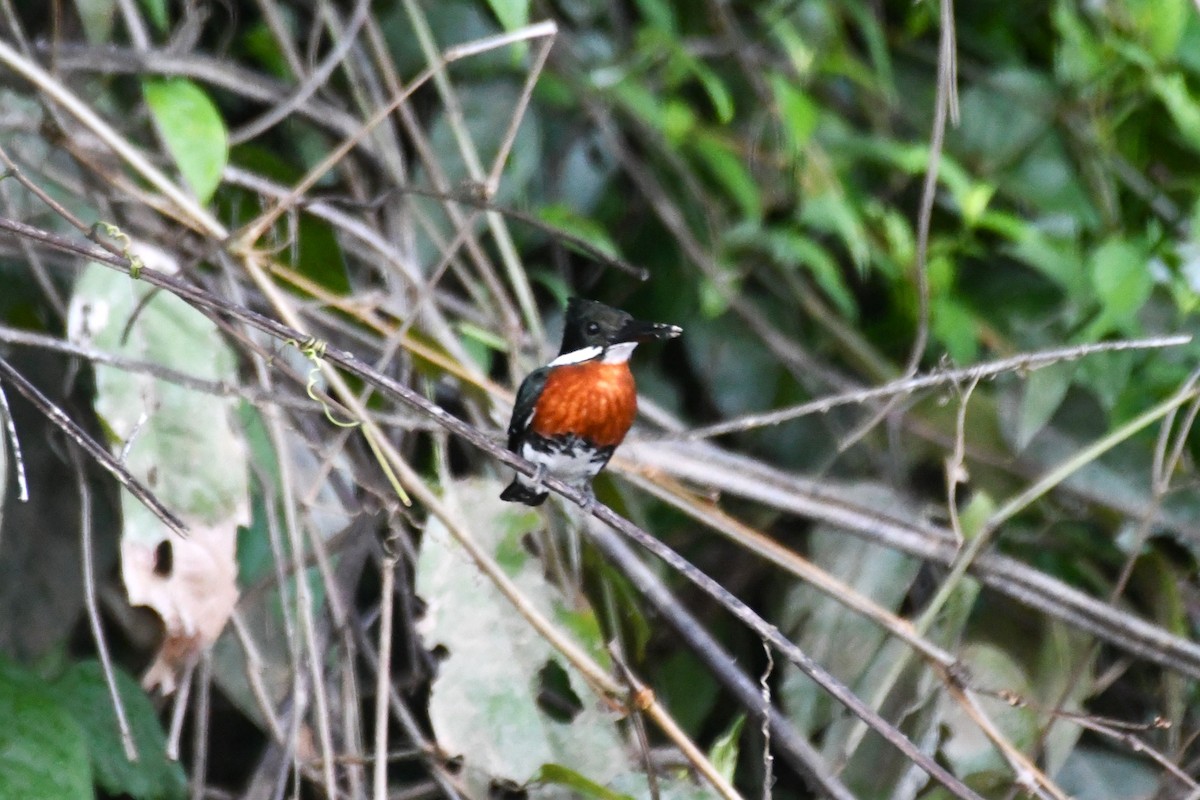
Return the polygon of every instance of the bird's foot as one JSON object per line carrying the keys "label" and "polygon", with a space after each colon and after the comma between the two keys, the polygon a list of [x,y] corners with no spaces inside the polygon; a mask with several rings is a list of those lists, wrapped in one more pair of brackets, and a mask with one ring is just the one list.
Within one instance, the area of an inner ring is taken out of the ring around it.
{"label": "bird's foot", "polygon": [[547,466],[543,463],[537,463],[535,471],[531,479],[532,483],[532,489],[536,492],[541,493],[544,489],[543,483],[547,473]]}
{"label": "bird's foot", "polygon": [[592,512],[597,502],[592,487],[588,482],[577,487],[582,496],[581,500],[580,507],[584,515],[590,515]]}

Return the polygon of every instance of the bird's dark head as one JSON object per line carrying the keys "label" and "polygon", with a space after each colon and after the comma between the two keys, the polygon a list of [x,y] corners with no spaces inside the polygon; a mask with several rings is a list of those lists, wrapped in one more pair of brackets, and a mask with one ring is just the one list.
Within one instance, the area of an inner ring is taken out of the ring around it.
{"label": "bird's dark head", "polygon": [[[676,325],[638,321],[626,312],[595,301],[572,297],[568,302],[560,356],[587,351],[592,348],[597,348],[596,356],[601,356],[611,346],[624,344],[635,345],[641,342],[678,337],[683,331]],[[631,347],[625,349],[632,351]]]}

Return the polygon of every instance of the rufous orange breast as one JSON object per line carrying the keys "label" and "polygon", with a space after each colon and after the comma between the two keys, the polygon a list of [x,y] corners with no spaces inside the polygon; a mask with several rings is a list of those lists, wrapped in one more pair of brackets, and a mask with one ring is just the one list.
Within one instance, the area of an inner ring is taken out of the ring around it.
{"label": "rufous orange breast", "polygon": [[636,384],[627,363],[607,363],[595,361],[556,367],[550,373],[536,405],[530,427],[533,432],[546,437],[574,434],[600,447],[616,446],[623,440],[634,420],[637,408]]}

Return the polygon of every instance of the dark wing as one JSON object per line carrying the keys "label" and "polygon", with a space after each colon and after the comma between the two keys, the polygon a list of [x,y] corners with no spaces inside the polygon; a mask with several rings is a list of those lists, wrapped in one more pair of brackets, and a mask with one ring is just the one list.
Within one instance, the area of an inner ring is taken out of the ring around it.
{"label": "dark wing", "polygon": [[542,367],[529,374],[520,385],[515,402],[513,412],[508,429],[508,448],[513,452],[518,452],[521,436],[526,430],[532,418],[537,402],[546,383],[549,372],[549,367]]}

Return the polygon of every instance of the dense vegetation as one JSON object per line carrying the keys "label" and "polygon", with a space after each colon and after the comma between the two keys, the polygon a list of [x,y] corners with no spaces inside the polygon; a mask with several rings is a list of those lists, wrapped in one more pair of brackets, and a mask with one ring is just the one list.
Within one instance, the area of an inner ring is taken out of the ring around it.
{"label": "dense vegetation", "polygon": [[[150,0],[0,2],[0,384],[8,426],[0,458],[0,798],[547,797],[1198,797],[1198,548],[1196,308],[1200,301],[1200,9],[1185,0],[1005,2],[466,0],[274,0],[206,4]],[[566,298],[577,294],[684,327],[680,340],[642,346],[632,360],[642,398],[639,426],[595,486],[600,505],[584,515],[570,490],[535,511],[496,499],[518,461],[502,453],[513,387],[555,352]]]}

